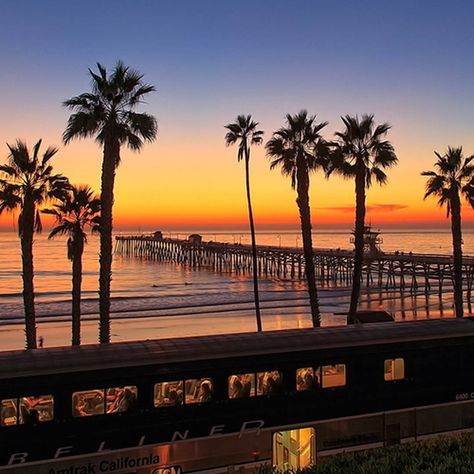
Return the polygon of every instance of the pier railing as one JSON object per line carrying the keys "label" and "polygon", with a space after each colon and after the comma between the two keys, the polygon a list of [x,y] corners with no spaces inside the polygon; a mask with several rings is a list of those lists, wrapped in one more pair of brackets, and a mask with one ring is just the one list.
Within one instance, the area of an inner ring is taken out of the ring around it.
{"label": "pier railing", "polygon": [[[220,272],[252,272],[251,246],[247,245],[216,242],[211,241],[207,242],[195,243],[183,240],[142,235],[128,236],[117,236],[115,250],[118,255],[129,256],[172,262],[194,268],[205,268]],[[422,290],[427,293],[435,289],[441,294],[444,285],[452,286],[453,270],[453,259],[450,255],[421,254],[397,252],[389,253],[376,253],[364,256],[363,275],[363,283],[368,286],[375,286],[383,288],[395,288],[415,292]],[[304,275],[305,263],[302,249],[294,247],[258,246],[257,254],[258,270],[260,276],[270,276],[287,279],[302,279]],[[349,284],[352,278],[354,254],[351,250],[314,248],[314,257],[316,276],[319,280],[328,284]],[[470,299],[474,278],[474,257],[465,256],[462,265],[464,284]]]}

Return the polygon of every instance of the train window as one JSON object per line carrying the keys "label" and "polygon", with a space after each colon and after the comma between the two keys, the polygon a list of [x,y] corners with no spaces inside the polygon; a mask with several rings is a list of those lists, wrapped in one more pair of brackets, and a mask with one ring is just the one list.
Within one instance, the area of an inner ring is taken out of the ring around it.
{"label": "train window", "polygon": [[172,381],[166,382],[156,383],[154,389],[154,407],[178,406],[183,404],[183,381]]}
{"label": "train window", "polygon": [[185,404],[203,403],[211,401],[213,397],[213,380],[206,378],[202,379],[194,379],[186,380],[185,385],[186,390],[185,397]]}
{"label": "train window", "polygon": [[255,395],[255,374],[251,373],[246,373],[248,374],[232,375],[228,378],[228,395],[230,399],[243,398],[249,397]]}
{"label": "train window", "polygon": [[20,424],[32,424],[39,422],[52,421],[54,414],[54,410],[53,397],[50,395],[41,395],[43,396],[31,397],[22,397],[19,401]]}
{"label": "train window", "polygon": [[280,392],[282,385],[282,377],[281,372],[277,371],[269,371],[265,372],[261,372],[257,373],[257,395],[266,395],[271,396],[276,395]]}
{"label": "train window", "polygon": [[402,358],[391,359],[385,360],[384,365],[384,380],[386,381],[401,380],[405,378],[405,374],[404,359]]}
{"label": "train window", "polygon": [[106,414],[117,413],[123,413],[133,411],[136,404],[137,394],[137,386],[126,386],[124,387],[120,387],[108,388],[106,391]]}
{"label": "train window", "polygon": [[336,364],[334,365],[327,365],[322,367],[322,388],[328,388],[342,386],[346,385],[346,368],[345,364]]}
{"label": "train window", "polygon": [[7,426],[16,425],[17,423],[18,403],[18,399],[5,399],[1,401],[1,426]]}
{"label": "train window", "polygon": [[5,399],[1,401],[1,426],[7,426],[19,424],[35,424],[38,422],[43,422],[52,420],[54,415],[54,405],[52,395],[41,395],[43,396],[29,397],[23,397],[19,399]]}
{"label": "train window", "polygon": [[316,368],[310,367],[303,368],[297,369],[296,374],[296,387],[297,391],[316,391],[320,386],[321,375],[321,371],[319,367]]}
{"label": "train window", "polygon": [[83,417],[104,414],[105,412],[105,404],[104,389],[95,389],[86,391],[74,392],[72,396],[73,410],[73,417]]}

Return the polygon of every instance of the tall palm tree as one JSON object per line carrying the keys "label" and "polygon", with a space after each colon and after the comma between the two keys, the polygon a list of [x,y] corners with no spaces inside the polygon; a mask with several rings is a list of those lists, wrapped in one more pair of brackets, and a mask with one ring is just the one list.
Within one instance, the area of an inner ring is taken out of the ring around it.
{"label": "tall palm tree", "polygon": [[239,115],[234,123],[229,124],[224,127],[228,130],[225,136],[225,142],[228,147],[238,142],[238,150],[237,157],[238,161],[245,160],[245,168],[246,190],[251,236],[253,263],[253,272],[254,294],[256,315],[257,327],[257,331],[262,331],[262,327],[258,287],[258,269],[256,239],[251,199],[249,170],[250,154],[250,149],[251,145],[258,145],[262,143],[262,137],[264,132],[258,129],[258,122],[253,121],[251,115]]}
{"label": "tall palm tree", "polygon": [[314,328],[320,326],[320,314],[318,297],[315,278],[311,226],[309,195],[309,187],[310,181],[309,174],[319,168],[326,169],[329,155],[329,144],[320,136],[320,131],[326,126],[328,122],[316,123],[316,116],[309,116],[306,109],[295,115],[286,114],[286,126],[276,131],[266,145],[267,155],[272,159],[270,167],[272,169],[279,167],[283,175],[290,176],[292,188],[297,190],[297,197],[296,201],[299,210],[301,225],[306,277],[310,302],[312,319]]}
{"label": "tall palm tree", "polygon": [[464,159],[462,147],[456,148],[448,147],[446,154],[442,155],[436,152],[437,161],[434,165],[437,171],[427,171],[420,173],[428,178],[424,199],[431,195],[438,197],[438,203],[440,207],[446,206],[447,212],[447,217],[451,217],[452,241],[453,245],[454,289],[455,311],[456,317],[463,318],[462,258],[461,204],[460,195],[463,195],[474,209],[474,163],[473,165],[474,155]]}
{"label": "tall palm tree", "polygon": [[387,183],[387,176],[383,170],[394,166],[398,160],[392,144],[384,138],[391,127],[387,122],[380,125],[375,124],[373,115],[364,115],[360,118],[347,115],[341,118],[345,127],[344,131],[336,133],[337,140],[334,144],[333,156],[330,171],[334,171],[349,179],[354,179],[355,183],[356,204],[355,217],[355,246],[353,282],[348,320],[353,321],[357,308],[360,294],[364,248],[364,233],[366,209],[366,189],[370,188],[373,181],[381,185]]}
{"label": "tall palm tree", "polygon": [[18,223],[18,230],[21,246],[23,289],[23,298],[25,314],[26,349],[33,349],[37,347],[34,295],[33,240],[35,233],[41,232],[42,228],[39,209],[48,199],[61,196],[68,185],[67,179],[63,175],[55,174],[49,160],[58,152],[56,148],[50,147],[40,156],[41,139],[36,143],[31,151],[23,141],[18,140],[14,145],[7,144],[10,152],[7,163],[0,166],[0,214],[5,211],[12,212],[19,210]]}
{"label": "tall palm tree", "polygon": [[90,187],[86,186],[71,186],[70,191],[66,193],[61,199],[61,201],[52,208],[43,210],[43,213],[50,214],[55,217],[56,223],[49,235],[49,240],[58,235],[64,235],[68,236],[67,245],[67,254],[68,258],[72,263],[72,345],[80,345],[81,294],[82,272],[82,257],[85,244],[87,240],[86,228],[89,227],[94,231],[98,230],[99,221],[100,201],[93,193]]}
{"label": "tall palm tree", "polygon": [[119,61],[109,76],[102,64],[97,64],[98,74],[89,69],[92,80],[92,91],[72,98],[64,102],[65,106],[75,111],[69,118],[63,137],[65,145],[75,138],[93,137],[103,148],[101,184],[100,264],[99,289],[99,303],[100,315],[99,342],[104,343],[110,342],[110,290],[112,255],[112,231],[113,225],[112,214],[114,198],[114,185],[116,169],[120,162],[120,153],[122,145],[127,145],[132,151],[138,151],[142,148],[144,141],[152,142],[157,136],[157,123],[155,117],[146,113],[136,113],[136,107],[143,102],[145,96],[155,90],[154,86],[143,82],[143,75],[127,67]]}

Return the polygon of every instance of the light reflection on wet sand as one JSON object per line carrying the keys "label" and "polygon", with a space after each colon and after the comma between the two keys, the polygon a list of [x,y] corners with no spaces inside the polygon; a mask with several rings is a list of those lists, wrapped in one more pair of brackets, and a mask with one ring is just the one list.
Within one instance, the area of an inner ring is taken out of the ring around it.
{"label": "light reflection on wet sand", "polygon": [[[187,314],[164,316],[151,312],[145,317],[124,314],[112,320],[112,342],[123,341],[233,333],[255,331],[255,320],[251,304],[246,304],[245,309],[231,310],[224,312],[204,312],[200,314]],[[406,293],[372,290],[362,295],[360,309],[384,309],[394,314],[397,320],[412,319],[422,319],[453,316],[452,303],[452,294],[446,293],[441,301],[437,295],[427,295],[423,294],[413,295]],[[263,330],[278,330],[311,327],[309,307],[303,297],[296,300],[263,303]],[[348,288],[320,290],[320,300],[323,326],[344,325],[350,292]],[[45,347],[70,345],[70,324],[68,320],[38,323],[38,334],[43,337]],[[1,326],[0,337],[0,350],[22,349],[24,341],[23,324],[6,324]],[[82,324],[82,343],[87,344],[97,342],[97,320],[94,315],[94,319],[84,320]]]}

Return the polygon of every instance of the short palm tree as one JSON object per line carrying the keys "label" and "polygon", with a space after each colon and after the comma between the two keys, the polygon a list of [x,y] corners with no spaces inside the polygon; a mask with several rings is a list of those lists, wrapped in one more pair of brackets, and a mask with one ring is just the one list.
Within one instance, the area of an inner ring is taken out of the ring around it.
{"label": "short palm tree", "polygon": [[249,170],[250,154],[250,149],[251,145],[258,145],[262,143],[262,137],[264,132],[258,129],[258,122],[253,121],[251,115],[239,115],[234,123],[229,124],[224,127],[228,130],[225,136],[225,143],[228,146],[238,143],[238,149],[237,158],[239,162],[244,158],[245,167],[246,190],[251,236],[253,263],[253,272],[254,294],[256,315],[257,327],[257,331],[262,331],[262,327],[258,287],[258,269],[256,239],[251,199]]}
{"label": "short palm tree", "polygon": [[286,126],[276,131],[266,145],[267,154],[271,160],[271,169],[279,167],[284,175],[290,176],[292,188],[297,190],[297,203],[300,216],[305,264],[305,273],[307,281],[313,325],[315,327],[320,326],[320,314],[318,296],[316,285],[315,276],[309,196],[310,173],[318,169],[326,169],[329,155],[329,146],[319,133],[326,126],[328,122],[316,123],[316,116],[309,116],[306,110],[294,115],[286,114]]}
{"label": "short palm tree", "polygon": [[61,201],[52,208],[44,210],[44,213],[54,215],[56,223],[49,235],[49,240],[58,235],[63,235],[68,236],[67,245],[67,254],[68,258],[72,263],[72,345],[80,345],[81,294],[82,274],[82,256],[87,238],[86,229],[89,227],[94,231],[98,230],[99,222],[100,200],[94,195],[92,190],[87,186],[71,186],[71,190],[61,198]]}
{"label": "short palm tree", "polygon": [[42,230],[39,208],[51,198],[58,198],[62,196],[68,186],[67,180],[63,175],[55,174],[49,160],[57,153],[57,148],[49,147],[40,155],[41,140],[38,141],[30,151],[26,143],[19,140],[13,145],[7,144],[10,152],[7,163],[0,166],[0,214],[5,211],[13,212],[19,210],[18,223],[18,229],[21,245],[23,290],[23,296],[25,316],[26,349],[33,349],[37,347],[34,295],[33,241],[34,235]]}
{"label": "short palm tree", "polygon": [[440,207],[446,206],[447,212],[447,217],[451,217],[452,241],[453,245],[454,289],[455,313],[456,317],[463,318],[462,248],[461,213],[461,200],[459,196],[463,195],[470,205],[474,208],[474,155],[464,158],[462,148],[449,148],[444,156],[436,152],[437,161],[434,165],[436,171],[426,171],[421,174],[429,178],[426,185],[425,199],[432,195],[438,198],[438,203]]}
{"label": "short palm tree", "polygon": [[127,145],[132,151],[138,151],[142,148],[144,141],[152,142],[157,136],[157,123],[155,117],[146,113],[137,113],[136,108],[150,92],[156,91],[154,86],[143,82],[143,75],[127,67],[119,61],[110,75],[101,64],[97,65],[98,73],[89,70],[92,80],[92,91],[72,98],[63,103],[74,112],[69,118],[63,139],[66,144],[75,138],[94,137],[103,148],[101,187],[100,262],[99,291],[99,304],[100,316],[99,339],[100,343],[110,343],[110,290],[112,255],[112,243],[114,187],[116,169],[120,162],[120,153],[122,145]]}
{"label": "short palm tree", "polygon": [[384,170],[395,165],[398,160],[392,144],[384,138],[391,127],[387,122],[380,125],[375,124],[373,115],[363,115],[360,120],[358,116],[354,117],[347,115],[341,118],[345,127],[344,131],[336,133],[337,141],[335,142],[330,170],[339,173],[345,178],[355,180],[356,207],[355,212],[355,245],[353,282],[348,320],[353,321],[357,309],[360,293],[364,252],[364,233],[366,209],[366,189],[370,188],[373,181],[381,185],[387,183],[387,176]]}

